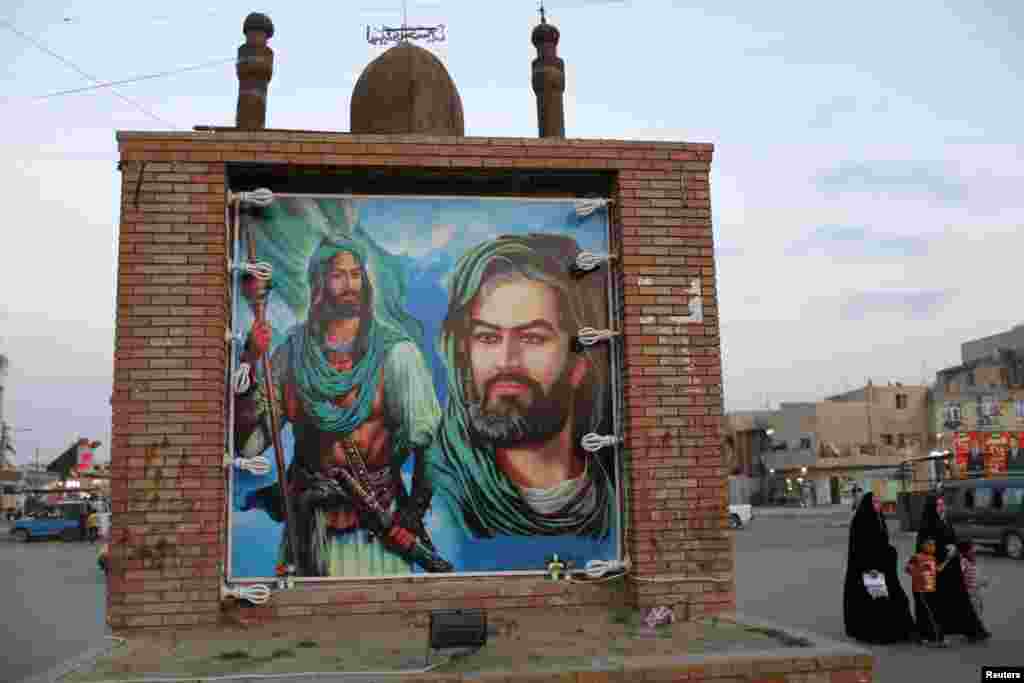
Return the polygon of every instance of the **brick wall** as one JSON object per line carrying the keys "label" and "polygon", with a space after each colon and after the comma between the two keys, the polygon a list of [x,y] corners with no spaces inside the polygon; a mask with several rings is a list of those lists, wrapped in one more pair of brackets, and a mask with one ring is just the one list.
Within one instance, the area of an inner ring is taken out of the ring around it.
{"label": "brick wall", "polygon": [[[531,578],[460,579],[456,577],[306,585],[277,595],[266,607],[238,611],[239,618],[254,619],[346,612],[430,609],[471,604],[499,607],[600,603],[626,599],[642,606],[685,603],[690,616],[734,609],[733,550],[726,523],[727,479],[720,456],[721,370],[709,193],[710,145],[586,140],[357,135],[320,133],[214,131],[193,133],[119,133],[122,180],[112,455],[112,570],[108,593],[108,621],[117,629],[211,623],[220,617],[219,570],[225,547],[224,405],[229,311],[226,264],[229,241],[223,226],[228,167],[234,162],[261,162],[278,169],[400,168],[477,170],[503,169],[591,171],[615,174],[613,229],[624,308],[625,404],[628,424],[625,479],[631,483],[631,533],[627,546],[635,567],[626,598],[611,584],[586,587]],[[688,301],[699,291],[703,320],[693,321]]]}
{"label": "brick wall", "polygon": [[224,547],[224,473],[225,325],[229,312],[224,225],[225,180],[224,163],[154,160],[122,164],[122,179],[113,411],[111,576],[107,601],[109,623],[118,627],[194,624],[217,618],[218,566]]}

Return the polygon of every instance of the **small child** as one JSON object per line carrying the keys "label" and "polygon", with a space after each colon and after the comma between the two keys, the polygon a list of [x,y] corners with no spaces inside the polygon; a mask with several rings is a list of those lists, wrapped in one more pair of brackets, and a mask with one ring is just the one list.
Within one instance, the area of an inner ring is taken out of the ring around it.
{"label": "small child", "polygon": [[905,571],[912,576],[912,589],[915,599],[915,612],[918,629],[923,642],[934,647],[948,647],[941,628],[935,620],[928,599],[936,592],[936,580],[938,568],[936,564],[935,553],[935,543],[933,539],[923,539],[916,554],[911,557],[906,566]]}
{"label": "small child", "polygon": [[87,528],[87,534],[90,542],[95,543],[98,536],[98,516],[95,510],[91,510],[87,518],[86,526]]}
{"label": "small child", "polygon": [[976,558],[976,549],[973,543],[966,541],[958,544],[959,557],[966,591],[970,597],[976,613],[980,621],[983,611],[983,603],[980,591],[988,586],[988,581],[980,576]]}

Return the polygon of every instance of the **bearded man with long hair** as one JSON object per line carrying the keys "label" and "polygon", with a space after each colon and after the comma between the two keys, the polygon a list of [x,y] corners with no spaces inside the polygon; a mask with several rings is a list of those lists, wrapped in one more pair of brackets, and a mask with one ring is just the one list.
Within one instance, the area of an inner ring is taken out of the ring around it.
{"label": "bearded man with long hair", "polygon": [[[448,400],[437,443],[440,453],[430,460],[438,500],[444,500],[449,516],[444,523],[457,526],[468,541],[501,537],[580,537],[598,541],[607,539],[617,525],[614,468],[606,459],[581,448],[581,437],[588,432],[609,433],[608,345],[573,350],[573,341],[582,327],[600,327],[606,319],[604,279],[600,277],[571,278],[569,269],[580,250],[574,239],[556,235],[534,234],[522,236],[502,236],[465,252],[450,279],[448,313],[441,333],[441,349],[448,371]],[[486,568],[462,565],[465,570]]]}
{"label": "bearded man with long hair", "polygon": [[[293,327],[271,356],[276,413],[292,426],[295,442],[293,459],[288,469],[289,496],[293,497],[298,546],[293,558],[283,542],[281,560],[295,564],[301,576],[379,576],[411,573],[414,562],[430,573],[452,569],[436,552],[421,522],[433,495],[425,461],[441,415],[429,372],[418,345],[401,324],[389,322],[402,312],[375,313],[388,302],[375,302],[373,277],[367,266],[367,244],[347,237],[325,238],[309,259],[308,280],[311,297],[307,320]],[[253,389],[236,399],[236,442],[244,456],[258,455],[271,445],[269,405],[262,383],[253,378]],[[276,484],[250,494],[243,509],[263,508],[277,521],[283,520],[284,494]],[[251,331],[243,361],[254,364],[270,347],[270,325],[258,322]],[[411,493],[406,492],[400,468],[410,455],[416,457]],[[251,300],[266,295],[259,280],[249,280]]]}

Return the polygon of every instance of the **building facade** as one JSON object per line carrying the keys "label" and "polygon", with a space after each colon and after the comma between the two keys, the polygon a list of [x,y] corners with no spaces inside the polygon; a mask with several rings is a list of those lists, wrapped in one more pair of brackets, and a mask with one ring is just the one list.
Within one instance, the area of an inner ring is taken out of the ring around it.
{"label": "building facade", "polygon": [[766,457],[770,457],[781,422],[779,411],[759,410],[730,413],[726,417],[723,432],[723,457],[729,477],[729,501],[734,504],[761,504],[766,496],[764,486],[767,470]]}
{"label": "building facade", "polygon": [[1024,455],[1021,448],[1024,443],[1024,326],[1019,325],[1004,333],[966,342],[961,347],[961,364],[939,371],[936,376],[930,419],[930,428],[940,439],[941,447],[953,453],[953,476],[964,477],[997,476],[1008,473],[1024,475]]}
{"label": "building facade", "polygon": [[898,466],[905,460],[924,456],[930,448],[929,419],[929,392],[927,387],[892,384],[881,386],[870,383],[864,387],[815,402],[780,403],[778,423],[782,426],[774,437],[776,443],[766,458],[769,499],[799,501],[805,504],[834,504],[850,501],[854,487],[873,492],[892,503],[901,487]]}

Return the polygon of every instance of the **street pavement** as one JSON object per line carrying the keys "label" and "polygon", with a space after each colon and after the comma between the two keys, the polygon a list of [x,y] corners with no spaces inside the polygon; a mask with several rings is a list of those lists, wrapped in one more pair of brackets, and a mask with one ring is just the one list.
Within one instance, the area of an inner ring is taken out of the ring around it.
{"label": "street pavement", "polygon": [[42,680],[48,679],[47,673],[87,651],[105,646],[107,630],[104,621],[105,579],[96,564],[96,546],[87,542],[35,541],[25,544],[10,540],[8,523],[0,525],[0,616],[0,682],[13,683],[42,676]]}
{"label": "street pavement", "polygon": [[[799,516],[759,515],[749,526],[736,532],[736,554],[737,610],[741,613],[810,631],[836,640],[852,642],[843,633],[842,594],[847,549],[850,509],[837,509]],[[985,598],[984,621],[993,635],[989,643],[970,645],[960,636],[950,636],[951,647],[946,650],[932,650],[909,644],[886,646],[861,645],[875,656],[875,680],[887,683],[909,680],[944,682],[979,680],[982,665],[1024,665],[1024,598],[1020,589],[1024,575],[1024,563],[979,550],[979,568],[994,584]],[[911,554],[915,535],[900,532],[894,519],[888,525],[902,565]],[[904,588],[911,596],[909,577],[901,573]]]}
{"label": "street pavement", "polygon": [[[0,604],[4,630],[0,643],[0,681],[41,683],[68,661],[107,645],[104,619],[104,579],[95,562],[95,546],[87,543],[37,542],[25,544],[8,541],[7,527],[0,523],[0,575],[8,579],[0,585]],[[762,511],[747,528],[736,531],[737,609],[743,614],[844,641],[842,617],[842,590],[850,512],[844,505],[785,514]],[[980,567],[994,584],[986,598],[985,620],[994,637],[988,644],[968,645],[960,637],[950,637],[954,646],[947,650],[927,650],[914,645],[864,646],[876,656],[876,680],[886,683],[912,679],[937,682],[978,680],[982,665],[1024,665],[1024,599],[1019,588],[1024,577],[1024,564],[983,552],[979,554]],[[897,523],[889,523],[902,562],[910,555],[914,536],[896,531]],[[909,593],[909,580],[903,575],[904,587]]]}

